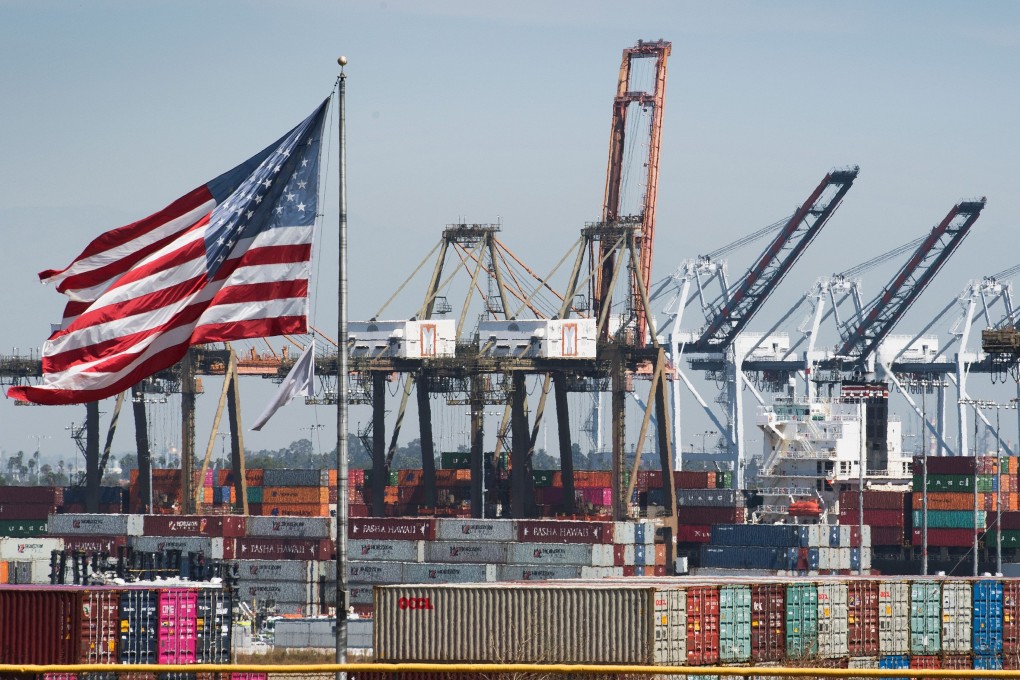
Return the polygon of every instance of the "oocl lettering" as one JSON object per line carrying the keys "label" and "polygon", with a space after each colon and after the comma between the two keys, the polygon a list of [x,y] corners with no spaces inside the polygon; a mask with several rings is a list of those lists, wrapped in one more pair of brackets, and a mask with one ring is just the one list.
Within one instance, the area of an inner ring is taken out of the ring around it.
{"label": "oocl lettering", "polygon": [[433,607],[429,597],[418,597],[412,598],[402,597],[398,599],[398,608],[402,610],[433,610]]}

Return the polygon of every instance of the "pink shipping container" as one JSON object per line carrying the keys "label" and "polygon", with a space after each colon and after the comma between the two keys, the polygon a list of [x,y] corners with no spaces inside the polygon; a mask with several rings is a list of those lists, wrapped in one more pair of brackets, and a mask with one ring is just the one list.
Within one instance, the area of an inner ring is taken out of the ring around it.
{"label": "pink shipping container", "polygon": [[191,664],[197,661],[197,591],[182,589],[168,589],[159,593],[158,623],[159,629],[157,648],[158,661],[162,664]]}
{"label": "pink shipping container", "polygon": [[582,496],[585,503],[597,506],[612,506],[612,489],[608,487],[597,487],[595,488],[589,488],[581,489]]}

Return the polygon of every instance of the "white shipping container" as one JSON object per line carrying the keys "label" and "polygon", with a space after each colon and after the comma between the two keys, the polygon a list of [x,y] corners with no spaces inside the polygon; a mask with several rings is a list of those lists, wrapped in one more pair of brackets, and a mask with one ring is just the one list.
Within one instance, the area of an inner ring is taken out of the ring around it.
{"label": "white shipping container", "polygon": [[838,561],[838,565],[837,569],[844,570],[849,570],[851,567],[850,547],[841,547],[837,549]]}
{"label": "white shipping container", "polygon": [[910,617],[910,590],[909,583],[904,581],[882,580],[879,587],[879,650],[882,655],[904,655],[910,653],[909,621]]}
{"label": "white shipping container", "polygon": [[493,541],[510,542],[517,539],[517,529],[513,520],[492,520],[472,519],[436,518],[435,538],[439,540],[478,541]]}
{"label": "white shipping container", "polygon": [[592,566],[592,544],[518,543],[509,544],[508,564],[567,565]]}
{"label": "white shipping container", "polygon": [[317,580],[319,576],[318,562],[294,560],[236,560],[239,578],[267,581],[269,580],[306,582],[313,579]]}
{"label": "white shipping container", "polygon": [[246,522],[246,534],[250,537],[283,538],[330,538],[332,518],[322,517],[289,517],[267,516],[249,516]]}
{"label": "white shipping container", "polygon": [[72,513],[50,515],[48,522],[48,532],[57,535],[91,535],[114,536],[143,536],[143,515],[115,514]]}
{"label": "white shipping container", "polygon": [[438,563],[502,564],[507,563],[508,542],[435,541],[427,541],[424,548],[424,561]]}
{"label": "white shipping container", "polygon": [[851,526],[839,526],[839,548],[847,548],[851,547]]}
{"label": "white shipping container", "polygon": [[373,562],[349,561],[347,564],[348,582],[354,582],[371,584],[400,583],[404,582],[403,575],[403,563],[395,562]]}
{"label": "white shipping container", "polygon": [[821,583],[817,586],[818,598],[818,654],[820,658],[840,658],[848,655],[848,584],[844,583]]}
{"label": "white shipping container", "polygon": [[[425,546],[423,541],[378,540],[362,539],[348,539],[348,557],[361,561],[371,561],[378,560],[394,562],[425,562]],[[335,566],[332,573],[335,575]]]}
{"label": "white shipping container", "polygon": [[[348,599],[351,604],[359,604],[370,605],[374,603],[374,586],[366,584],[348,584]],[[334,586],[328,589],[335,593]]]}
{"label": "white shipping container", "polygon": [[403,563],[403,583],[413,584],[438,583],[466,583],[487,582],[496,581],[496,565],[486,564],[447,564],[427,563],[417,564]]}
{"label": "white shipping container", "polygon": [[[597,579],[618,578],[623,577],[623,567],[608,567],[582,566],[580,569],[580,577],[587,579]],[[570,569],[574,567],[562,567]]]}
{"label": "white shipping container", "polygon": [[224,542],[234,540],[215,537],[174,537],[152,536],[134,536],[129,539],[129,545],[139,552],[164,552],[168,550],[179,550],[185,556],[190,552],[202,554],[211,559],[224,559]]}
{"label": "white shipping container", "polygon": [[942,585],[942,652],[950,654],[966,654],[971,651],[972,635],[972,585],[967,582],[946,581]]}
{"label": "white shipping container", "polygon": [[32,561],[37,560],[49,560],[53,550],[63,550],[64,544],[63,539],[46,537],[36,538],[17,538],[5,537],[0,539],[0,560]]}
{"label": "white shipping container", "polygon": [[594,570],[594,567],[558,566],[505,565],[498,565],[496,569],[496,581],[534,581],[559,579],[598,578],[584,573],[586,569]]}
{"label": "white shipping container", "polygon": [[636,564],[636,556],[635,545],[625,545],[623,548],[623,562],[625,566],[632,566]]}
{"label": "white shipping container", "polygon": [[824,525],[808,525],[808,539],[809,547],[814,547],[819,548],[824,547],[828,547],[828,527]]}
{"label": "white shipping container", "polygon": [[687,640],[686,591],[682,589],[658,591],[655,596],[655,614],[654,629],[655,645],[653,663],[661,665],[687,665]]}
{"label": "white shipping container", "polygon": [[870,570],[872,567],[872,549],[869,547],[862,547],[861,550],[861,566],[860,564],[862,570]]}
{"label": "white shipping container", "polygon": [[633,522],[614,522],[614,543],[620,545],[635,544],[635,527]]}

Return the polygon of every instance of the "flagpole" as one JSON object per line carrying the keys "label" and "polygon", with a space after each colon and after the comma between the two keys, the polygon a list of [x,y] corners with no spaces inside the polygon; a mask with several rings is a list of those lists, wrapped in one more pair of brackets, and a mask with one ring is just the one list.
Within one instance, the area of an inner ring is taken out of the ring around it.
{"label": "flagpole", "polygon": [[[336,577],[336,663],[346,663],[348,635],[347,589],[348,465],[348,406],[347,391],[348,369],[347,344],[347,224],[346,185],[345,92],[346,75],[343,70],[348,58],[341,55],[337,60],[340,67],[338,95],[339,123],[339,268],[338,314],[337,405],[337,499]],[[337,672],[337,680],[341,680],[345,674]]]}

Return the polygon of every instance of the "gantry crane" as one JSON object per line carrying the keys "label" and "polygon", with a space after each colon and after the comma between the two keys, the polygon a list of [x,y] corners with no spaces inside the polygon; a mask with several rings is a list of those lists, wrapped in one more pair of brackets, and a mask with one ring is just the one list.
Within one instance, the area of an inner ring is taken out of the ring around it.
{"label": "gantry crane", "polygon": [[[680,341],[679,322],[689,294],[691,278],[708,272],[711,276],[722,275],[724,269],[709,258],[700,258],[689,271],[675,300],[677,305],[671,336],[671,357],[675,367],[682,353],[714,355],[709,361],[694,359],[692,367],[706,370],[715,370],[722,366],[726,372],[726,427],[711,411],[707,403],[697,394],[689,380],[684,380],[727,440],[738,482],[743,482],[742,396],[744,381],[741,365],[749,350],[735,347],[735,340],[777,287],[783,278],[818,234],[841,203],[859,173],[859,167],[852,167],[828,172],[802,205],[784,222],[776,235],[743,277],[730,289],[722,277],[723,293],[715,302],[705,305],[707,323],[699,336],[687,345]],[[679,417],[674,415],[675,436],[679,439]],[[703,289],[699,284],[699,294],[703,295]]]}

